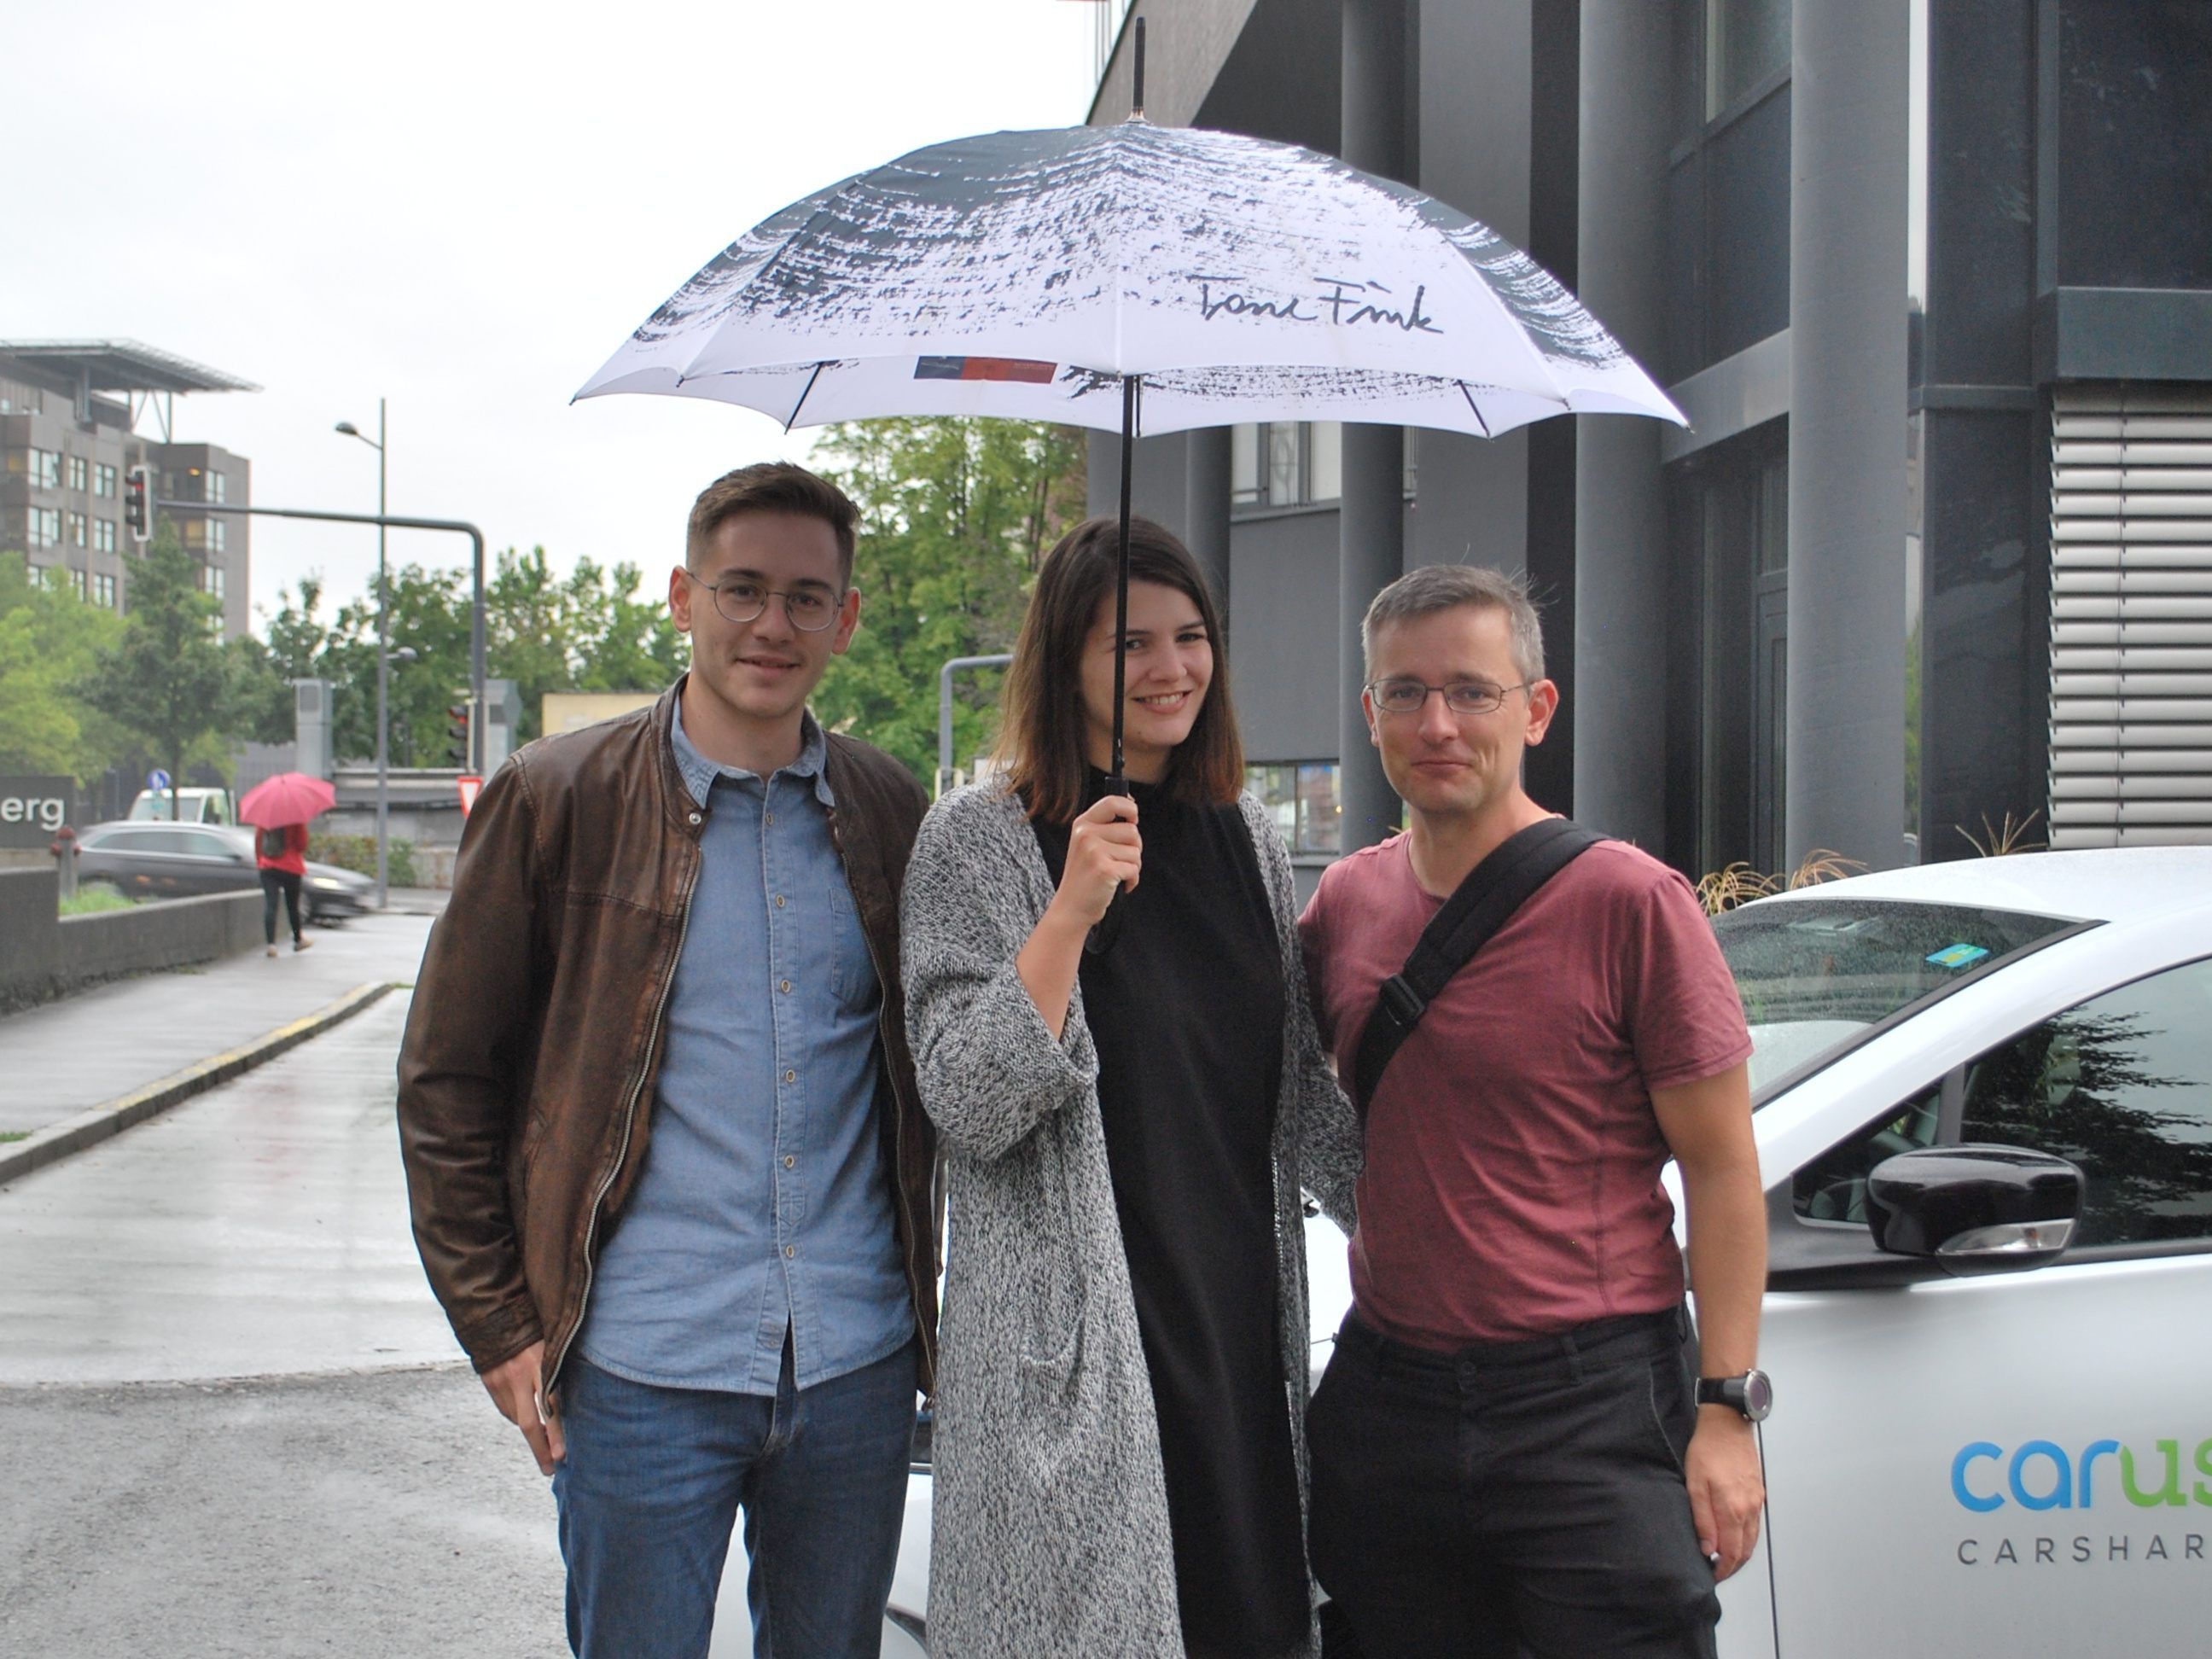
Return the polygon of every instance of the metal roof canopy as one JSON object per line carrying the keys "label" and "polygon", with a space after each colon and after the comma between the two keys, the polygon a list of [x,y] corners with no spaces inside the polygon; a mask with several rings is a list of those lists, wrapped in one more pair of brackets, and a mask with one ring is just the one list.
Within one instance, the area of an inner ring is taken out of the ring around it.
{"label": "metal roof canopy", "polygon": [[0,354],[64,373],[85,381],[92,390],[151,392],[259,392],[263,388],[251,382],[132,340],[0,340]]}

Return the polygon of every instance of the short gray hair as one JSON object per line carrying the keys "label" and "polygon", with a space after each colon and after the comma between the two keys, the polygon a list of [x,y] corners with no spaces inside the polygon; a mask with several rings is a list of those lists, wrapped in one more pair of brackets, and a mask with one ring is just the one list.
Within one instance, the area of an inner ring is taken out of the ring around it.
{"label": "short gray hair", "polygon": [[1363,620],[1361,630],[1364,670],[1371,675],[1376,638],[1385,626],[1462,606],[1498,609],[1507,614],[1516,669],[1530,685],[1544,678],[1545,668],[1541,624],[1525,580],[1490,568],[1462,565],[1431,565],[1417,568],[1384,587],[1374,599]]}

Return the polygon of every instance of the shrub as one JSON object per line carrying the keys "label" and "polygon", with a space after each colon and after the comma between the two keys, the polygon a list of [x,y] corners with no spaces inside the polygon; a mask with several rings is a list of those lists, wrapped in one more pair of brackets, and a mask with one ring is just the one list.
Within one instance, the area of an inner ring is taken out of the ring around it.
{"label": "shrub", "polygon": [[[376,844],[374,836],[312,834],[307,855],[310,860],[337,866],[373,878],[376,871]],[[415,860],[415,844],[410,841],[393,837],[387,842],[388,879],[392,885],[404,887],[419,884]]]}
{"label": "shrub", "polygon": [[59,900],[58,914],[65,916],[95,914],[131,908],[133,901],[105,883],[96,883],[84,888],[76,894]]}

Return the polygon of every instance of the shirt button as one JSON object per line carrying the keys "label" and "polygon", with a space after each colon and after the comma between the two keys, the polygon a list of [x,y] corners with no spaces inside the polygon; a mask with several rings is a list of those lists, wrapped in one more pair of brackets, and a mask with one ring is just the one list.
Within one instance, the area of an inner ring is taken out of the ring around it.
{"label": "shirt button", "polygon": [[696,811],[693,811],[689,816],[690,823],[696,826],[702,823],[702,814]]}
{"label": "shirt button", "polygon": [[792,990],[791,981],[787,978],[779,981],[779,989],[781,993],[787,994]]}
{"label": "shirt button", "polygon": [[784,1074],[783,1080],[787,1084],[795,1082],[796,1070],[787,1069]]}
{"label": "shirt button", "polygon": [[784,1249],[784,1254],[787,1260],[795,1257],[795,1246],[787,1245]]}
{"label": "shirt button", "polygon": [[781,895],[776,895],[774,901],[776,908],[786,908],[786,897]]}
{"label": "shirt button", "polygon": [[783,1160],[784,1167],[788,1170],[795,1167],[795,1157],[787,1155]]}
{"label": "shirt button", "polygon": [[774,813],[770,811],[764,813],[765,824],[771,826],[774,823]]}

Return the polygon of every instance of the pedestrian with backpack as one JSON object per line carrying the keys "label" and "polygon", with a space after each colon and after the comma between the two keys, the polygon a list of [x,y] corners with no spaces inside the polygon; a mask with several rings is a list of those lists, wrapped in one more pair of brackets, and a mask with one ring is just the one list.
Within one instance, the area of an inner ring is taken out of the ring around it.
{"label": "pedestrian with backpack", "polygon": [[276,923],[280,895],[289,925],[295,952],[310,948],[312,943],[303,932],[301,900],[309,833],[305,823],[258,830],[256,836],[257,862],[264,897],[264,919],[266,956],[277,956]]}

